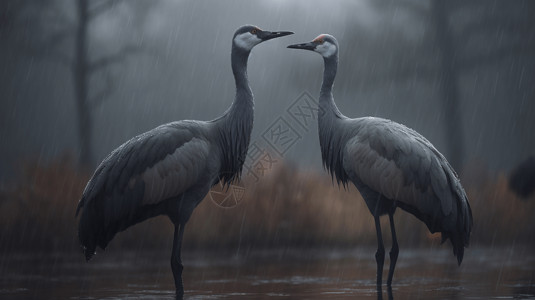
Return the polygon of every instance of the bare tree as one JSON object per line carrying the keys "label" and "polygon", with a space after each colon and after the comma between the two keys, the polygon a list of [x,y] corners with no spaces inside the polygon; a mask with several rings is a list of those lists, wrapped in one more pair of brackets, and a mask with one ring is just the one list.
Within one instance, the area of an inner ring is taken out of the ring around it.
{"label": "bare tree", "polygon": [[[535,23],[531,15],[535,8],[533,1],[521,1],[516,6],[506,1],[451,1],[431,0],[427,2],[405,0],[403,1],[373,1],[378,9],[399,10],[421,20],[427,29],[419,45],[413,45],[418,47],[414,58],[425,63],[409,64],[399,64],[396,69],[388,74],[389,80],[405,80],[417,77],[421,80],[435,79],[441,91],[441,101],[444,114],[444,126],[448,147],[446,151],[449,160],[456,169],[462,170],[464,162],[464,138],[462,122],[463,118],[459,103],[461,99],[459,77],[478,68],[488,67],[514,57],[532,55],[535,51]],[[405,46],[411,46],[405,42]]]}
{"label": "bare tree", "polygon": [[[126,1],[118,0],[77,0],[69,5],[60,4],[54,0],[33,1],[27,0],[6,0],[2,5],[6,8],[0,16],[0,26],[11,28],[0,32],[11,32],[11,38],[17,40],[23,53],[34,58],[39,58],[49,62],[58,63],[68,68],[72,74],[77,118],[77,133],[80,148],[79,159],[80,164],[87,165],[94,163],[92,138],[93,118],[93,111],[110,96],[114,89],[113,79],[109,71],[110,66],[123,63],[130,55],[142,52],[141,47],[134,43],[123,45],[117,51],[95,58],[90,52],[91,37],[89,33],[91,24],[104,14],[111,11],[115,6]],[[100,84],[94,84],[96,76],[103,77]],[[66,9],[75,9],[70,13]]]}
{"label": "bare tree", "polygon": [[88,54],[88,28],[93,20],[103,13],[110,9],[120,1],[118,0],[104,0],[90,6],[88,0],[77,0],[77,20],[74,53],[74,59],[72,63],[72,69],[74,81],[76,97],[76,105],[78,117],[78,132],[80,140],[80,162],[83,164],[88,164],[93,162],[92,139],[92,110],[103,102],[110,94],[113,90],[112,79],[109,75],[109,73],[105,73],[107,77],[101,90],[91,94],[90,95],[88,87],[92,76],[99,73],[110,66],[122,62],[130,55],[139,51],[139,47],[135,45],[126,45],[116,52],[91,61]]}
{"label": "bare tree", "polygon": [[458,75],[459,69],[456,65],[455,58],[456,45],[454,43],[449,25],[448,4],[444,1],[432,1],[431,5],[432,23],[434,29],[436,46],[439,58],[440,81],[439,79],[442,97],[442,107],[444,112],[445,130],[447,141],[447,152],[449,155],[449,160],[453,166],[460,170],[464,164],[464,136],[462,122],[462,112],[459,106],[459,98]]}

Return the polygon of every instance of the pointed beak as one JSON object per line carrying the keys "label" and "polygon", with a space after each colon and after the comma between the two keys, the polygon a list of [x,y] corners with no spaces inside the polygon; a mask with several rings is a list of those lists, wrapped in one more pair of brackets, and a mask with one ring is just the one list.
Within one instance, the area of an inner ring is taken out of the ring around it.
{"label": "pointed beak", "polygon": [[272,39],[281,37],[289,35],[294,34],[294,32],[288,31],[271,32],[267,31],[262,31],[261,33],[260,31],[259,37],[263,40],[261,41],[266,41]]}
{"label": "pointed beak", "polygon": [[287,48],[296,49],[313,50],[315,49],[316,45],[314,43],[310,42],[306,43],[298,44],[295,44],[287,46]]}

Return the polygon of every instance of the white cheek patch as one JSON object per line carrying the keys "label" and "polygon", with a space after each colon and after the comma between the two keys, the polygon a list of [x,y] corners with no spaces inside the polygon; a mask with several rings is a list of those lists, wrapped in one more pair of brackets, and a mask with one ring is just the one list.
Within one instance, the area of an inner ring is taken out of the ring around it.
{"label": "white cheek patch", "polygon": [[333,44],[326,41],[323,44],[316,46],[315,51],[319,53],[324,57],[329,57],[335,53],[337,49],[336,50],[336,45]]}
{"label": "white cheek patch", "polygon": [[257,37],[257,36],[252,34],[248,32],[237,35],[234,39],[234,43],[239,47],[247,50],[251,50],[255,45],[259,44],[262,40]]}

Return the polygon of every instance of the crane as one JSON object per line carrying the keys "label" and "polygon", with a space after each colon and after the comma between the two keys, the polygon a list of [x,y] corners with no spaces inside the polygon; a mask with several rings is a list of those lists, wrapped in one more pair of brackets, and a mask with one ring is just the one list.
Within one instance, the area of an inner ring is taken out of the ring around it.
{"label": "crane", "polygon": [[332,35],[322,34],[310,42],[288,46],[288,48],[309,50],[319,53],[324,58],[324,72],[320,93],[318,115],[318,129],[323,165],[337,182],[345,187],[350,181],[358,189],[375,220],[378,247],[375,255],[377,266],[377,288],[381,287],[385,253],[379,217],[388,214],[392,238],[392,247],[390,253],[390,264],[387,282],[387,286],[391,286],[394,271],[399,251],[393,216],[397,207],[413,215],[426,224],[431,233],[441,232],[442,243],[449,238],[459,265],[462,261],[465,247],[468,247],[473,222],[471,209],[465,192],[456,173],[444,157],[430,142],[417,132],[401,124],[383,118],[367,117],[351,119],[343,115],[335,104],[332,92],[339,59],[338,54],[339,44]]}
{"label": "crane", "polygon": [[236,86],[236,93],[233,103],[222,116],[211,121],[201,121],[185,120],[168,123],[132,138],[113,151],[102,161],[85,187],[76,211],[76,217],[82,211],[77,232],[87,261],[94,255],[97,246],[104,249],[117,233],[135,224],[159,215],[167,215],[174,225],[174,236],[171,259],[171,266],[174,278],[177,299],[183,298],[184,291],[182,279],[181,245],[185,226],[196,206],[201,202],[212,186],[221,181],[227,186],[232,182],[239,179],[248,148],[253,122],[253,95],[248,83],[247,70],[248,57],[253,47],[264,41],[293,34],[287,31],[275,32],[265,31],[256,26],[246,25],[237,29],[232,39],[231,64]]}

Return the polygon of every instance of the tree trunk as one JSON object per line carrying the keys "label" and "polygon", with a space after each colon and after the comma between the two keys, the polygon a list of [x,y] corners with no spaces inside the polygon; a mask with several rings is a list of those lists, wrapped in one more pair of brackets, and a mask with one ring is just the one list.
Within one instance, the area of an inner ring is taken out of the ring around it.
{"label": "tree trunk", "polygon": [[88,90],[87,92],[88,78],[87,41],[88,11],[88,0],[78,0],[77,7],[78,19],[78,23],[75,41],[75,58],[73,64],[73,73],[76,97],[76,105],[78,121],[79,150],[79,163],[87,166],[93,163],[92,142],[92,129],[91,108],[88,102]]}
{"label": "tree trunk", "polygon": [[446,155],[450,163],[456,170],[461,171],[464,163],[464,141],[461,111],[459,107],[458,68],[455,63],[453,42],[449,28],[449,22],[448,18],[449,14],[447,10],[448,3],[445,1],[437,0],[431,2],[437,44],[440,55],[440,68],[441,76],[440,85],[442,92],[442,105],[445,115],[444,119],[445,125],[447,144],[447,150]]}

